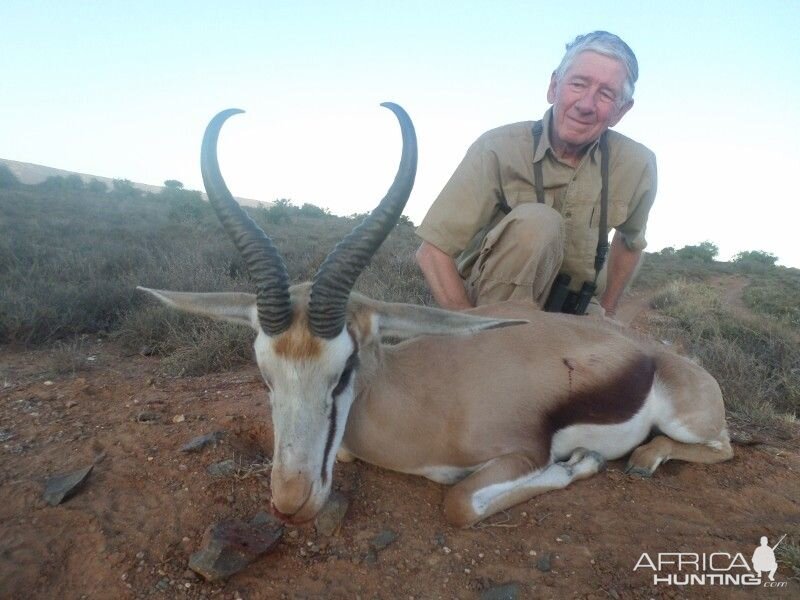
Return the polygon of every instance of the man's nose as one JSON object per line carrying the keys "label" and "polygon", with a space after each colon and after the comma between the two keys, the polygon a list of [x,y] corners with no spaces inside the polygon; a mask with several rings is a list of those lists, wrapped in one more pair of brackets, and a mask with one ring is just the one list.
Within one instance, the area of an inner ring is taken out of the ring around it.
{"label": "man's nose", "polygon": [[593,93],[591,90],[587,90],[581,95],[575,105],[578,110],[585,113],[594,112],[596,108],[595,98]]}

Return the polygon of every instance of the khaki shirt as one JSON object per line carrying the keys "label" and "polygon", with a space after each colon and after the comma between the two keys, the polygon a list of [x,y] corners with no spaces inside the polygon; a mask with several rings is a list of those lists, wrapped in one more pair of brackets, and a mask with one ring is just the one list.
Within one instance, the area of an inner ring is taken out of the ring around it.
{"label": "khaki shirt", "polygon": [[[601,183],[599,143],[594,142],[576,169],[555,158],[550,142],[551,109],[543,117],[544,130],[535,157],[533,151],[532,121],[506,125],[483,134],[469,149],[465,157],[432,206],[417,231],[421,238],[455,258],[467,247],[474,236],[494,217],[498,203],[503,199],[512,209],[520,203],[537,202],[534,184],[533,163],[541,161],[546,204],[559,212],[564,220],[566,239],[565,256],[561,271],[572,276],[571,289],[595,278],[594,262],[599,234]],[[620,232],[627,248],[639,251],[646,246],[645,231],[648,215],[656,194],[656,156],[646,147],[616,132],[608,130],[608,142],[610,151],[608,226]],[[605,273],[601,273],[598,289],[604,288]]]}

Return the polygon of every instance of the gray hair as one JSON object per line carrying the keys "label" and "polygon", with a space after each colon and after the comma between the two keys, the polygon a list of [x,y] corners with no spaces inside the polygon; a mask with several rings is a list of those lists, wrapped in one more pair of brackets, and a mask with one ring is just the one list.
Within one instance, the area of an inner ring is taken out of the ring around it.
{"label": "gray hair", "polygon": [[627,74],[623,89],[622,103],[629,101],[633,96],[635,85],[638,78],[638,62],[631,48],[619,37],[606,31],[595,31],[590,33],[577,36],[574,41],[566,45],[566,52],[559,66],[555,72],[556,79],[561,79],[572,64],[577,55],[583,52],[591,51],[617,60],[625,66]]}

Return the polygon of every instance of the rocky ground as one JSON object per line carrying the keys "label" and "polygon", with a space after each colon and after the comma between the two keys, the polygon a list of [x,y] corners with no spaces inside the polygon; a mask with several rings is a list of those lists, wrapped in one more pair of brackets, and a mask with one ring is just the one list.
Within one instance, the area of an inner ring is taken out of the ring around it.
{"label": "rocky ground", "polygon": [[[0,598],[245,598],[703,598],[800,597],[800,585],[782,565],[775,580],[787,583],[784,588],[653,585],[652,571],[633,569],[643,552],[741,553],[749,559],[763,534],[773,543],[784,533],[797,530],[800,507],[800,456],[796,438],[755,446],[737,446],[734,460],[720,465],[668,463],[649,481],[624,475],[622,462],[611,463],[606,473],[532,500],[469,530],[449,528],[440,511],[445,487],[421,478],[388,472],[360,462],[336,465],[334,486],[349,505],[338,532],[321,533],[312,525],[288,529],[272,551],[226,581],[208,584],[188,568],[190,556],[200,548],[207,526],[230,519],[249,520],[269,506],[269,476],[272,436],[265,389],[255,368],[194,378],[161,378],[156,359],[125,356],[108,340],[93,338],[82,346],[86,354],[78,371],[56,374],[52,351],[0,353]],[[95,465],[75,495],[55,507],[42,499],[47,478]],[[219,441],[189,454],[180,450],[192,437],[222,431]]]}

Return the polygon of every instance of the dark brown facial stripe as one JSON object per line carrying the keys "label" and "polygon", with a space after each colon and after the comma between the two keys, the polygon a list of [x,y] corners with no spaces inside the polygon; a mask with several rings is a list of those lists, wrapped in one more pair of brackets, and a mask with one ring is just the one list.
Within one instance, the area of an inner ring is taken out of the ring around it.
{"label": "dark brown facial stripe", "polygon": [[332,400],[331,411],[329,415],[329,428],[325,446],[321,470],[321,479],[324,486],[327,482],[327,464],[335,436],[336,432],[337,416],[336,398],[344,391],[352,378],[359,361],[359,345],[352,332],[348,327],[348,332],[355,349],[348,358],[344,369],[339,381],[332,392]]}
{"label": "dark brown facial stripe", "polygon": [[327,464],[334,439],[336,431],[337,410],[335,397],[332,402],[331,409],[329,416],[329,428],[323,458],[321,470],[321,479],[324,486],[327,482]]}
{"label": "dark brown facial stripe", "polygon": [[[592,389],[575,392],[571,390],[569,396],[558,406],[547,415],[545,428],[549,447],[549,438],[558,431],[572,425],[583,424],[612,424],[621,423],[630,419],[640,410],[652,386],[655,374],[655,360],[650,356],[641,353],[616,377],[602,385]],[[565,377],[572,378],[573,366],[569,360],[564,359]]]}

